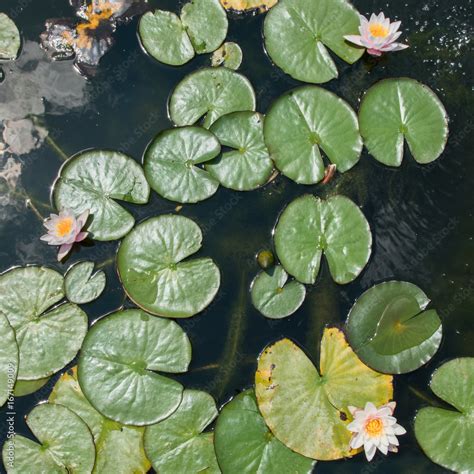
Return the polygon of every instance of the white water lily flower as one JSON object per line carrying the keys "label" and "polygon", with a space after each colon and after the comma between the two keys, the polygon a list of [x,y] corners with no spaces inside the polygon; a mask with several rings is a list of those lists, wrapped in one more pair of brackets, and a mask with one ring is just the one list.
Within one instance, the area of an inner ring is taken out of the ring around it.
{"label": "white water lily flower", "polygon": [[347,407],[354,418],[354,419],[347,427],[353,434],[350,444],[351,449],[358,449],[364,447],[367,460],[371,462],[378,448],[385,456],[389,451],[397,453],[399,444],[397,437],[406,433],[406,430],[396,422],[396,418],[392,416],[396,406],[396,402],[390,402],[378,408],[371,402],[367,402],[364,409],[360,409],[352,406]]}
{"label": "white water lily flower", "polygon": [[360,15],[360,25],[359,29],[360,35],[349,35],[343,36],[347,41],[366,48],[368,53],[374,56],[380,56],[386,52],[402,50],[408,48],[408,45],[395,42],[402,33],[398,30],[401,24],[400,20],[392,23],[389,18],[385,18],[384,13],[378,15],[372,14],[369,21],[364,15]]}
{"label": "white water lily flower", "polygon": [[51,214],[49,218],[44,221],[44,225],[48,232],[39,238],[49,244],[47,245],[60,245],[58,256],[58,261],[61,261],[69,252],[75,242],[79,242],[83,240],[87,237],[88,233],[82,231],[89,215],[89,211],[84,211],[77,219],[71,211],[67,209],[60,211],[59,215]]}

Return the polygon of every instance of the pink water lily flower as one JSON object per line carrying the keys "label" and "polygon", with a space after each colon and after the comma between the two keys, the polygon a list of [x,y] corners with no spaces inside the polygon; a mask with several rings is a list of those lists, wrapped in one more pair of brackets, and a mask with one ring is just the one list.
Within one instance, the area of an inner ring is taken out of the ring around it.
{"label": "pink water lily flower", "polygon": [[386,52],[402,50],[408,48],[408,45],[395,42],[402,33],[398,30],[401,24],[400,20],[392,23],[389,18],[385,18],[384,13],[378,15],[372,14],[369,21],[364,15],[360,15],[360,24],[359,29],[360,35],[349,35],[343,36],[347,41],[366,48],[368,53],[373,56],[380,56]]}
{"label": "pink water lily flower", "polygon": [[42,240],[48,243],[48,245],[59,245],[58,261],[61,261],[70,251],[74,243],[82,241],[88,236],[88,232],[82,231],[89,215],[89,211],[83,212],[80,216],[76,218],[72,211],[66,209],[59,212],[59,215],[51,214],[49,218],[44,221],[44,225],[48,232],[40,238]]}
{"label": "pink water lily flower", "polygon": [[393,415],[396,405],[395,401],[388,403],[378,408],[371,402],[367,402],[364,409],[359,409],[350,405],[348,408],[354,419],[346,428],[353,433],[350,443],[351,449],[358,449],[363,446],[367,460],[371,462],[378,448],[385,456],[389,451],[398,452],[399,443],[396,436],[405,434],[406,430],[398,424],[396,419]]}

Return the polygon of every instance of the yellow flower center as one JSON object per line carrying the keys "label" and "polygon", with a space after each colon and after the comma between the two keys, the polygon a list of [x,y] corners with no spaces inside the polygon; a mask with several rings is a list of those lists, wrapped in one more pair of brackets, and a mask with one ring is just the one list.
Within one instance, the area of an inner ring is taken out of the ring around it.
{"label": "yellow flower center", "polygon": [[365,426],[365,430],[368,435],[372,436],[376,436],[380,435],[383,430],[383,422],[378,418],[373,418],[368,421]]}
{"label": "yellow flower center", "polygon": [[67,217],[59,220],[56,225],[56,233],[57,237],[63,237],[71,232],[73,225],[73,220],[71,217]]}
{"label": "yellow flower center", "polygon": [[374,24],[369,25],[369,31],[372,36],[376,37],[385,38],[389,33],[389,29],[387,28],[382,24],[378,23],[374,23]]}

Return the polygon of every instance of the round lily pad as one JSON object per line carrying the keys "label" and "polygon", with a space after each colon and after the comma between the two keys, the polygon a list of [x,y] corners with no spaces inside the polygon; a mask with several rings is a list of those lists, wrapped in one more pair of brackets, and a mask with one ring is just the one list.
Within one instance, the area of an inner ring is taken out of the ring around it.
{"label": "round lily pad", "polygon": [[94,268],[94,262],[84,261],[86,262],[80,262],[70,267],[65,276],[64,284],[66,296],[72,303],[83,304],[88,303],[98,298],[104,290],[106,285],[106,276],[103,271],[99,271],[92,275]]}
{"label": "round lily pad", "polygon": [[46,377],[41,379],[33,380],[17,380],[14,389],[14,396],[19,397],[26,396],[36,392],[46,385],[51,378],[52,377]]}
{"label": "round lily pad", "polygon": [[21,45],[21,40],[19,31],[17,27],[13,21],[4,13],[0,13],[0,60],[13,60],[17,58]]}
{"label": "round lily pad", "polygon": [[193,46],[184,26],[178,16],[171,12],[159,10],[151,11],[144,14],[140,20],[139,27],[139,37],[144,48],[149,54],[162,63],[177,66],[183,65],[192,59],[195,54]]}
{"label": "round lily pad", "polygon": [[134,217],[114,200],[120,200],[137,204],[144,204],[148,202],[149,194],[149,187],[141,167],[131,158],[121,152],[102,150],[92,150],[83,152],[69,159],[62,168],[54,187],[53,194],[55,204],[58,209],[70,209],[77,215],[89,210],[91,217],[91,222],[87,229],[92,235],[94,239],[104,241],[119,239],[129,232],[134,224]]}
{"label": "round lily pad", "polygon": [[474,443],[474,425],[473,421],[474,407],[474,358],[465,357],[452,360],[444,364],[434,372],[430,384],[432,391],[440,398],[455,408],[447,409],[431,407],[422,408],[416,416],[414,425],[416,439],[427,456],[434,462],[450,470],[461,473],[470,473],[474,471],[474,453],[472,447]]}
{"label": "round lily pad", "polygon": [[95,448],[92,436],[87,426],[81,418],[64,406],[46,403],[36,406],[26,418],[27,424],[39,443],[20,435],[16,435],[5,443],[3,449],[3,460],[8,474],[40,473],[57,474],[69,473],[74,474],[87,474],[92,472],[95,460]]}
{"label": "round lily pad", "polygon": [[78,379],[84,395],[95,408],[106,417],[123,424],[140,426],[155,423],[167,417],[176,410],[181,401],[183,388],[181,384],[156,372],[181,373],[187,370],[191,357],[191,347],[188,337],[180,327],[173,321],[152,316],[140,310],[126,310],[116,312],[96,322],[86,336],[80,355],[78,366]]}
{"label": "round lily pad", "polygon": [[381,81],[369,89],[362,100],[359,113],[360,130],[366,146],[370,154],[379,161],[389,166],[401,166],[404,152],[404,141],[405,139],[413,157],[420,164],[430,163],[438,158],[444,150],[448,135],[448,122],[446,110],[436,94],[428,87],[412,79],[406,78],[395,78]]}
{"label": "round lily pad", "polygon": [[202,233],[198,225],[190,219],[183,216],[173,215],[162,215],[145,221],[136,227],[122,242],[118,251],[117,262],[118,271],[125,290],[130,298],[139,306],[151,313],[166,317],[185,318],[195,315],[209,305],[216,295],[220,285],[220,271],[211,258],[188,258],[200,249],[202,241]]}
{"label": "round lily pad", "polygon": [[203,68],[187,76],[176,86],[170,98],[169,105],[169,113],[172,120],[177,126],[192,125],[202,118],[204,127],[208,128],[221,116],[236,111],[255,110],[256,100],[253,88],[247,78],[227,68],[211,68]]}
{"label": "round lily pad", "polygon": [[6,316],[4,316],[0,311],[0,332],[1,336],[0,343],[0,407],[4,405],[8,398],[12,393],[17,376],[19,361],[19,351],[15,336],[15,332],[11,326]]}
{"label": "round lily pad", "polygon": [[296,281],[287,282],[289,276],[282,267],[278,265],[268,270],[261,271],[254,280],[252,284],[251,291],[252,302],[256,309],[268,318],[279,319],[286,317],[294,313],[302,304],[305,298],[306,292],[304,285]]}
{"label": "round lily pad", "polygon": [[233,70],[237,70],[240,66],[242,62],[243,56],[242,50],[238,44],[234,42],[226,42],[219,48],[214,52],[211,59],[211,63],[213,67],[223,66]]}
{"label": "round lily pad", "polygon": [[425,310],[429,302],[428,298],[417,286],[407,282],[397,281],[390,281],[376,285],[368,290],[356,301],[349,314],[346,325],[349,342],[358,355],[367,365],[380,372],[399,374],[415,370],[431,359],[439,347],[442,336],[442,327],[440,318],[435,310]]}
{"label": "round lily pad", "polygon": [[250,12],[264,13],[274,6],[279,0],[220,0],[225,9],[228,10],[239,13]]}
{"label": "round lily pad", "polygon": [[255,379],[257,402],[264,419],[274,435],[289,448],[307,457],[319,460],[333,460],[354,455],[357,451],[351,450],[350,445],[351,434],[347,427],[351,417],[347,406],[364,407],[368,400],[377,406],[387,403],[393,397],[392,377],[378,373],[364,365],[348,345],[342,332],[335,328],[325,328],[321,344],[320,373],[302,350],[289,339],[283,339],[269,346],[260,354]]}
{"label": "round lily pad", "polygon": [[54,387],[49,397],[49,402],[65,406],[74,412],[86,423],[93,435],[97,453],[94,470],[94,474],[111,473],[118,474],[147,473],[151,466],[145,454],[143,443],[144,427],[126,426],[106,418],[93,408],[83,394],[77,380],[77,371],[75,367],[61,376]]}
{"label": "round lily pad", "polygon": [[199,165],[216,157],[220,152],[221,147],[216,137],[208,130],[198,127],[183,127],[162,131],[150,144],[144,154],[144,170],[151,187],[164,198],[182,203],[194,203],[209,198],[218,190],[219,182],[210,173],[203,169]]}
{"label": "round lily pad", "polygon": [[362,140],[359,133],[357,116],[350,106],[343,100],[331,92],[315,86],[303,86],[287,93],[276,100],[270,108],[265,120],[264,131],[265,141],[276,166],[284,175],[301,184],[312,184],[321,181],[324,177],[325,165],[321,156],[321,149],[331,162],[335,164],[340,172],[348,171],[358,162],[362,148]]}
{"label": "round lily pad", "polygon": [[331,197],[324,201],[312,195],[304,195],[291,202],[282,213],[276,227],[274,237],[276,251],[281,263],[287,272],[303,283],[314,283],[319,272],[322,254],[326,256],[332,277],[338,284],[345,284],[354,280],[361,272],[369,260],[371,252],[372,238],[369,225],[363,213],[351,200],[344,196],[338,195]]}
{"label": "round lily pad", "polygon": [[260,113],[247,111],[248,112],[236,112],[221,117],[212,125],[211,130],[218,138],[222,146],[232,148],[228,151],[224,151],[220,157],[212,162],[206,164],[206,169],[216,177],[222,185],[228,188],[241,191],[246,191],[254,189],[266,183],[271,175],[273,168],[273,163],[264,142],[263,133],[263,125],[264,117]]}
{"label": "round lily pad", "polygon": [[218,0],[191,0],[183,6],[181,13],[181,20],[194,47],[196,53],[201,54],[213,52],[221,45],[227,36],[228,22],[226,12]]}
{"label": "round lily pad", "polygon": [[145,431],[145,451],[155,470],[161,474],[194,473],[218,474],[221,472],[218,466],[214,449],[213,436],[212,432],[203,433],[206,427],[216,418],[218,413],[214,399],[207,393],[196,390],[184,390],[180,406],[170,417],[156,424],[147,427]]}
{"label": "round lily pad", "polygon": [[358,34],[358,28],[360,24],[358,11],[347,0],[280,0],[276,6],[270,10],[265,20],[264,27],[264,36],[266,49],[271,58],[277,66],[297,80],[313,83],[324,83],[338,76],[337,66],[329,53],[328,48],[340,58],[350,64],[354,63],[362,56],[364,49],[352,45],[344,40],[344,35]]}
{"label": "round lily pad", "polygon": [[35,380],[49,376],[57,372],[70,362],[78,352],[87,331],[88,322],[86,314],[75,304],[67,303],[52,307],[63,299],[63,277],[55,271],[44,267],[32,267],[15,268],[0,276],[0,312],[6,316],[16,333],[16,338],[20,352],[18,379],[23,380]]}
{"label": "round lily pad", "polygon": [[288,448],[272,435],[258,409],[254,392],[253,390],[246,390],[237,396],[224,406],[217,420],[215,431],[215,446],[217,458],[221,469],[227,474],[264,474],[287,473],[311,474],[316,461],[300,455]]}

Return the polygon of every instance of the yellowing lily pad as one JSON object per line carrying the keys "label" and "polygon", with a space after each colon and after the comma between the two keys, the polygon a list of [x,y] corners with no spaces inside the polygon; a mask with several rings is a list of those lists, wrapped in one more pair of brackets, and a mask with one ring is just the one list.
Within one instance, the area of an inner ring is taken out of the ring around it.
{"label": "yellowing lily pad", "polygon": [[75,304],[67,303],[54,306],[64,298],[63,277],[55,271],[44,267],[31,266],[9,270],[0,276],[0,310],[8,319],[10,324],[15,331],[20,354],[18,380],[36,380],[52,375],[61,369],[75,357],[80,348],[87,331],[88,322],[86,314]]}
{"label": "yellowing lily pad", "polygon": [[264,13],[277,4],[278,0],[219,0],[225,9],[241,13],[246,12],[252,11],[256,11],[260,13]]}
{"label": "yellowing lily pad", "polygon": [[444,150],[448,135],[448,122],[446,110],[441,102],[434,92],[426,86],[412,79],[406,78],[395,78],[381,81],[369,89],[362,100],[359,113],[360,130],[369,153],[373,155],[375,159],[389,166],[401,166],[404,152],[404,141],[406,140],[411,153],[416,161],[421,164],[429,163],[437,159]]}
{"label": "yellowing lily pad", "polygon": [[184,390],[180,406],[170,417],[156,424],[147,427],[145,433],[145,447],[146,453],[152,463],[155,470],[161,474],[194,473],[218,474],[221,472],[217,464],[213,441],[214,437],[212,432],[203,432],[210,423],[216,418],[218,413],[214,399],[207,393],[196,390]]}
{"label": "yellowing lily pad", "polygon": [[93,435],[97,453],[93,474],[113,473],[118,474],[145,474],[152,467],[145,454],[143,443],[144,428],[122,425],[103,416],[90,404],[83,394],[77,379],[77,368],[75,367],[61,375],[54,387],[49,397],[49,402],[65,406],[75,413],[86,423]]}
{"label": "yellowing lily pad", "polygon": [[320,372],[297,345],[288,339],[283,339],[269,346],[260,354],[255,379],[256,395],[259,408],[266,423],[276,437],[289,448],[307,457],[319,460],[331,460],[349,457],[357,453],[349,448],[351,435],[346,426],[350,422],[349,405],[363,407],[368,400],[378,406],[387,403],[393,397],[392,377],[378,373],[367,367],[352,350],[346,341],[343,333],[335,328],[325,329],[321,343]]}
{"label": "yellowing lily pad", "polygon": [[20,49],[21,41],[20,34],[17,27],[13,21],[4,13],[0,13],[0,60],[13,60],[17,58]]}
{"label": "yellowing lily pad", "polygon": [[453,407],[453,409],[449,409],[430,407],[422,408],[415,417],[415,435],[418,442],[425,453],[432,461],[450,470],[460,473],[474,473],[474,421],[474,358],[465,357],[452,360],[444,364],[434,372],[430,384],[432,391],[440,398]]}
{"label": "yellowing lily pad", "polygon": [[238,44],[233,42],[226,42],[219,48],[214,52],[211,59],[211,63],[213,67],[223,66],[233,70],[237,70],[240,66],[242,62],[243,56],[242,50]]}
{"label": "yellowing lily pad", "polygon": [[347,0],[280,0],[276,6],[270,10],[265,20],[264,27],[265,46],[267,51],[274,63],[294,78],[301,81],[315,83],[324,83],[338,76],[337,67],[328,50],[332,51],[343,60],[351,64],[355,62],[362,56],[364,49],[352,45],[344,40],[344,35],[357,34],[360,22],[357,10]]}
{"label": "yellowing lily pad", "polygon": [[350,312],[346,323],[349,342],[361,359],[368,365],[376,370],[387,373],[405,373],[415,370],[431,359],[439,347],[442,336],[442,327],[440,318],[435,310],[426,310],[429,300],[422,290],[410,283],[399,281],[390,281],[376,285],[365,292],[356,302]]}
{"label": "yellowing lily pad", "polygon": [[281,263],[286,271],[303,283],[314,283],[318,274],[323,253],[327,259],[332,277],[338,284],[345,284],[354,280],[361,272],[370,258],[372,241],[372,237],[369,225],[363,213],[351,200],[344,196],[339,195],[333,196],[325,201],[312,195],[305,195],[296,199],[288,205],[281,215],[275,229],[274,238],[276,251]]}
{"label": "yellowing lily pad", "polygon": [[26,418],[26,423],[39,442],[34,441],[21,435],[15,435],[12,439],[8,439],[3,446],[3,460],[8,474],[42,473],[53,474],[90,474],[94,467],[96,451],[91,433],[83,420],[73,412],[64,406],[46,403],[35,407]]}
{"label": "yellowing lily pad", "polygon": [[212,302],[220,286],[220,271],[211,258],[189,258],[199,250],[202,244],[202,232],[198,225],[187,217],[176,215],[163,215],[158,217],[151,218],[141,223],[125,238],[120,246],[117,257],[117,268],[125,290],[131,299],[139,306],[156,315],[172,318],[188,318],[200,312]]}
{"label": "yellowing lily pad", "polygon": [[218,462],[225,474],[267,474],[284,473],[311,474],[316,461],[300,455],[288,448],[271,434],[258,409],[253,389],[245,391],[238,395],[223,407],[217,421],[215,431],[215,446]]}

